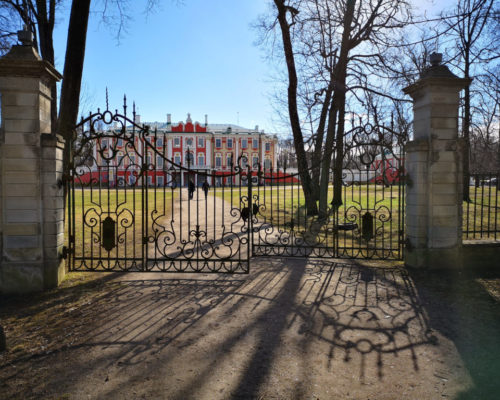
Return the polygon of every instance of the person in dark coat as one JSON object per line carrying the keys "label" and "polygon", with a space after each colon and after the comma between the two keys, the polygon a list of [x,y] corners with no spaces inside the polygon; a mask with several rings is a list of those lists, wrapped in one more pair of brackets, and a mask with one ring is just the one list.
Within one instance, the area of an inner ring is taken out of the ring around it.
{"label": "person in dark coat", "polygon": [[202,190],[203,190],[205,195],[205,199],[207,199],[208,191],[210,187],[210,186],[206,180],[205,180],[202,186]]}
{"label": "person in dark coat", "polygon": [[191,178],[190,180],[189,178],[188,186],[189,200],[193,199],[194,194],[195,190],[195,185]]}

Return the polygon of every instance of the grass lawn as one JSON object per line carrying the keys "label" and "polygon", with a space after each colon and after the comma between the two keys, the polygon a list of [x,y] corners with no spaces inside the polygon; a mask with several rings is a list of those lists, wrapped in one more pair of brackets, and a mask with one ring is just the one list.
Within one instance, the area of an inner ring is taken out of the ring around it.
{"label": "grass lawn", "polygon": [[494,239],[500,239],[500,191],[494,186],[484,186],[480,187],[470,187],[470,193],[471,203],[463,202],[463,224],[464,238],[471,239],[487,238]]}
{"label": "grass lawn", "polygon": [[[366,241],[360,237],[361,219],[366,212],[372,213],[374,238],[369,241],[369,246],[380,248],[397,248],[404,217],[399,205],[402,187],[396,186],[386,187],[370,184],[343,187],[343,204],[337,212],[332,214],[329,223],[322,225],[317,223],[317,217],[307,217],[303,193],[299,185],[252,187],[252,203],[259,206],[256,226],[271,226],[275,228],[274,233],[289,235],[290,231],[301,232],[316,229],[314,242],[341,248],[366,247]],[[75,204],[74,211],[75,256],[96,259],[112,260],[123,258],[133,258],[140,259],[146,249],[143,245],[143,237],[151,234],[154,227],[154,220],[163,216],[171,217],[173,207],[178,197],[177,191],[166,188],[149,189],[143,192],[140,188],[132,189],[114,189],[97,191],[94,187],[84,189],[75,189],[74,198]],[[472,202],[463,204],[464,238],[495,238],[495,233],[500,224],[500,193],[493,187],[484,186],[471,191]],[[236,208],[241,209],[247,205],[248,188],[244,186],[240,187],[210,188],[211,192]],[[102,223],[107,216],[118,222],[115,226],[114,242],[117,246],[108,252],[102,245]],[[350,223],[357,224],[358,230],[341,230],[349,227]],[[328,196],[330,202],[333,196],[333,187],[329,186]],[[148,216],[148,221],[143,221],[143,213]],[[496,238],[500,237],[498,232]]]}
{"label": "grass lawn", "polygon": [[[76,188],[74,194],[74,220],[72,220],[75,238],[75,257],[82,257],[100,259],[133,258],[142,258],[143,237],[152,232],[154,220],[163,216],[170,216],[173,204],[177,194],[173,194],[170,188],[149,189],[143,192],[140,188],[130,189],[113,189],[100,191],[95,188],[88,188],[82,189]],[[114,242],[117,246],[108,252],[102,245],[103,222],[109,215],[116,223],[114,225],[115,229]],[[147,221],[143,221],[143,213],[148,216]],[[68,233],[68,220],[65,227]],[[148,208],[143,210],[143,206]]]}
{"label": "grass lawn", "polygon": [[[398,240],[398,232],[401,228],[403,213],[399,212],[400,190],[398,186],[387,187],[371,184],[369,185],[351,185],[343,188],[343,204],[340,208],[338,214],[333,217],[336,225],[348,222],[356,222],[360,226],[360,215],[368,211],[375,216],[375,229],[379,229],[377,240],[388,242],[392,238],[393,242]],[[253,202],[266,206],[259,209],[260,217],[259,219],[283,230],[290,230],[292,218],[294,223],[294,229],[302,228],[315,218],[306,217],[304,196],[300,187],[296,186],[278,186],[254,187],[252,192]],[[484,186],[471,191],[471,203],[463,202],[463,224],[464,238],[494,238],[497,230],[496,239],[500,238],[500,192],[494,187]],[[235,187],[232,192],[230,188],[217,188],[216,195],[239,208],[240,196],[247,196],[247,187],[239,188]],[[351,231],[339,231],[339,237],[346,243],[350,241],[354,244],[356,240],[353,236]],[[333,187],[329,186],[328,195],[329,202],[333,197]]]}
{"label": "grass lawn", "polygon": [[[368,210],[374,218],[374,231],[376,235],[370,244],[378,247],[389,248],[396,248],[403,216],[399,209],[399,197],[403,195],[402,190],[399,186],[385,187],[381,185],[354,185],[343,188],[343,204],[337,213],[332,214],[330,222],[320,227],[315,240],[328,246],[353,247],[365,246],[361,241],[358,230],[340,230],[335,235],[335,227],[352,223],[356,223],[361,229],[361,218]],[[258,223],[265,225],[270,224],[279,230],[289,232],[293,229],[297,231],[306,231],[317,221],[317,217],[308,217],[306,213],[304,196],[301,188],[297,185],[278,186],[254,187],[252,191],[252,202],[259,205]],[[240,198],[248,195],[247,187],[237,188],[218,188],[216,192],[217,196],[239,208],[241,203]],[[333,186],[329,186],[328,199],[329,203],[333,197]]]}

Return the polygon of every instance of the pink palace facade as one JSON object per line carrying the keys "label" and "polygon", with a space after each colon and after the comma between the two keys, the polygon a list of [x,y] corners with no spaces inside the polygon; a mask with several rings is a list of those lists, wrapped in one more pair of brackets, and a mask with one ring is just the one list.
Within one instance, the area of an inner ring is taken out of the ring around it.
{"label": "pink palace facade", "polygon": [[[148,185],[159,187],[165,186],[174,179],[179,184],[183,186],[187,185],[189,172],[171,165],[164,165],[165,158],[185,168],[215,174],[215,182],[208,178],[210,184],[218,186],[231,184],[230,178],[225,175],[231,174],[231,162],[238,160],[242,156],[241,166],[245,167],[249,163],[252,167],[252,176],[256,176],[259,162],[266,171],[272,170],[276,171],[277,163],[278,139],[276,135],[266,134],[257,127],[250,129],[230,124],[208,124],[206,114],[204,124],[193,122],[189,113],[185,122],[171,124],[171,115],[167,113],[167,122],[143,123],[149,125],[152,131],[156,130],[156,134],[149,138],[149,143],[153,142],[156,149],[163,157],[150,150],[147,153],[147,163],[155,166],[154,170],[147,173]],[[86,173],[78,178],[82,184],[100,176],[100,180],[114,186],[118,179],[123,180],[129,185],[135,184],[136,175],[134,171],[138,170],[139,156],[129,149],[126,149],[123,140],[105,136],[93,150],[93,158],[95,162]],[[116,157],[110,160],[103,159],[101,150],[112,148],[116,151]],[[141,138],[135,137],[135,147],[141,156],[145,148]],[[204,175],[191,173],[190,177],[198,187],[204,180]],[[135,122],[141,123],[138,115]]]}

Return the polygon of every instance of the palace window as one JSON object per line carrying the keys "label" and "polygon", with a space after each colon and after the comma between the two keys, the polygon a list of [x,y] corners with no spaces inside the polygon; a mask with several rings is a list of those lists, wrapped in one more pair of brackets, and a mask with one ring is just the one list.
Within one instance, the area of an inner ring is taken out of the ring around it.
{"label": "palace window", "polygon": [[227,147],[228,149],[232,149],[233,147],[233,140],[232,138],[228,138],[227,141]]}
{"label": "palace window", "polygon": [[186,165],[191,165],[191,167],[194,163],[194,157],[192,152],[187,152],[185,156],[185,161]]}
{"label": "palace window", "polygon": [[179,153],[176,153],[174,157],[174,162],[175,164],[180,165],[181,163],[181,157]]}
{"label": "palace window", "polygon": [[117,139],[117,147],[122,147],[123,145],[123,140],[121,139]]}
{"label": "palace window", "polygon": [[156,166],[158,169],[162,169],[163,167],[163,157],[162,157],[158,155],[157,158],[157,164]]}
{"label": "palace window", "polygon": [[180,147],[180,137],[174,137],[174,147]]}
{"label": "palace window", "polygon": [[157,179],[157,186],[159,187],[163,187],[164,185],[164,178],[163,176],[159,176],[155,179]]}
{"label": "palace window", "polygon": [[252,162],[252,168],[258,168],[259,162],[259,158],[256,156],[254,156]]}
{"label": "palace window", "polygon": [[271,160],[268,158],[266,158],[264,162],[264,168],[266,169],[270,169],[271,167]]}
{"label": "palace window", "polygon": [[246,168],[247,167],[248,159],[246,155],[243,155],[241,159],[241,164],[242,168]]}
{"label": "palace window", "polygon": [[222,142],[220,138],[216,138],[215,141],[215,147],[217,148],[221,148],[222,146]]}
{"label": "palace window", "polygon": [[199,137],[198,140],[198,147],[200,148],[204,148],[205,146],[205,139],[203,137]]}
{"label": "palace window", "polygon": [[233,158],[232,154],[227,154],[226,159],[226,163],[227,167],[231,167],[232,162]]}
{"label": "palace window", "polygon": [[205,164],[205,158],[203,153],[199,154],[198,155],[198,166],[204,166]]}
{"label": "palace window", "polygon": [[159,147],[163,147],[163,138],[157,138],[156,142],[156,146]]}
{"label": "palace window", "polygon": [[191,138],[187,138],[186,141],[186,146],[192,147],[193,145],[193,139]]}
{"label": "palace window", "polygon": [[271,149],[271,144],[270,142],[266,142],[265,145],[265,149],[266,151],[270,151]]}
{"label": "palace window", "polygon": [[215,158],[215,166],[220,168],[222,165],[222,159],[220,155],[217,155]]}
{"label": "palace window", "polygon": [[247,147],[247,141],[246,139],[242,139],[241,143],[241,147],[242,149],[246,149]]}
{"label": "palace window", "polygon": [[253,147],[254,149],[258,149],[258,141],[259,143],[258,139],[253,139]]}

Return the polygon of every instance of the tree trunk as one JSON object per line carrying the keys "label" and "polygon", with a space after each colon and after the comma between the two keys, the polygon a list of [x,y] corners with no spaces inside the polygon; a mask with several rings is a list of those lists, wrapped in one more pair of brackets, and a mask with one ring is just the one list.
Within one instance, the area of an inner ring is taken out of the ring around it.
{"label": "tree trunk", "polygon": [[[315,149],[313,155],[312,183],[314,191],[314,196],[316,200],[319,200],[320,193],[319,189],[320,185],[320,176],[321,166],[320,161],[322,157],[323,149],[323,139],[324,141],[326,123],[330,108],[333,89],[332,84],[330,84],[327,89],[319,120],[315,143]],[[333,74],[332,72],[330,82],[334,81],[333,80]]]}
{"label": "tree trunk", "polygon": [[[38,28],[39,44],[42,58],[55,66],[55,60],[53,42],[53,35],[55,12],[55,0],[50,0],[49,5],[49,13],[47,7],[46,0],[37,0],[36,2],[38,14]],[[52,98],[51,105],[51,121],[53,129],[55,129],[57,122],[57,86],[55,82],[52,82],[50,89]]]}
{"label": "tree trunk", "polygon": [[292,44],[290,32],[290,26],[288,23],[286,14],[289,9],[284,3],[284,0],[274,0],[276,6],[278,10],[278,21],[280,25],[286,62],[287,66],[289,82],[288,91],[288,108],[297,160],[297,165],[305,200],[307,215],[317,215],[317,207],[308,166],[304,145],[304,141],[299,119],[297,103],[297,89],[298,81]]}
{"label": "tree trunk", "polygon": [[63,79],[61,91],[60,108],[57,124],[57,132],[63,136],[65,140],[64,164],[65,172],[67,172],[71,151],[71,145],[73,130],[77,120],[79,108],[79,100],[84,61],[89,13],[91,0],[73,0],[69,24]]}
{"label": "tree trunk", "polygon": [[334,170],[333,185],[333,194],[332,207],[337,210],[343,203],[342,198],[342,170],[344,158],[344,142],[345,120],[345,93],[344,96],[344,101],[341,105],[339,111],[337,132],[336,151]]}
{"label": "tree trunk", "polygon": [[[332,106],[330,112],[329,123],[322,164],[320,191],[319,214],[325,216],[327,211],[328,184],[330,168],[333,151],[333,145],[336,137],[336,153],[334,171],[334,194],[332,206],[337,209],[342,203],[341,191],[342,185],[342,165],[344,157],[343,146],[345,101],[348,57],[350,46],[350,39],[351,27],[354,15],[355,0],[348,0],[346,4],[346,8],[339,59],[335,67],[334,74],[335,83]],[[335,127],[337,117],[339,124]]]}
{"label": "tree trunk", "polygon": [[[464,144],[463,153],[463,201],[470,202],[469,180],[470,174],[470,122],[471,118],[470,103],[470,89],[469,85],[466,85],[464,93],[464,104],[463,133]],[[464,78],[469,78],[469,61],[466,55],[464,73]]]}
{"label": "tree trunk", "polygon": [[333,103],[329,111],[328,125],[327,136],[321,164],[321,173],[319,189],[319,214],[320,218],[325,218],[327,214],[328,202],[328,189],[330,168],[336,134],[338,111],[336,105],[335,96],[338,94],[335,94]]}

